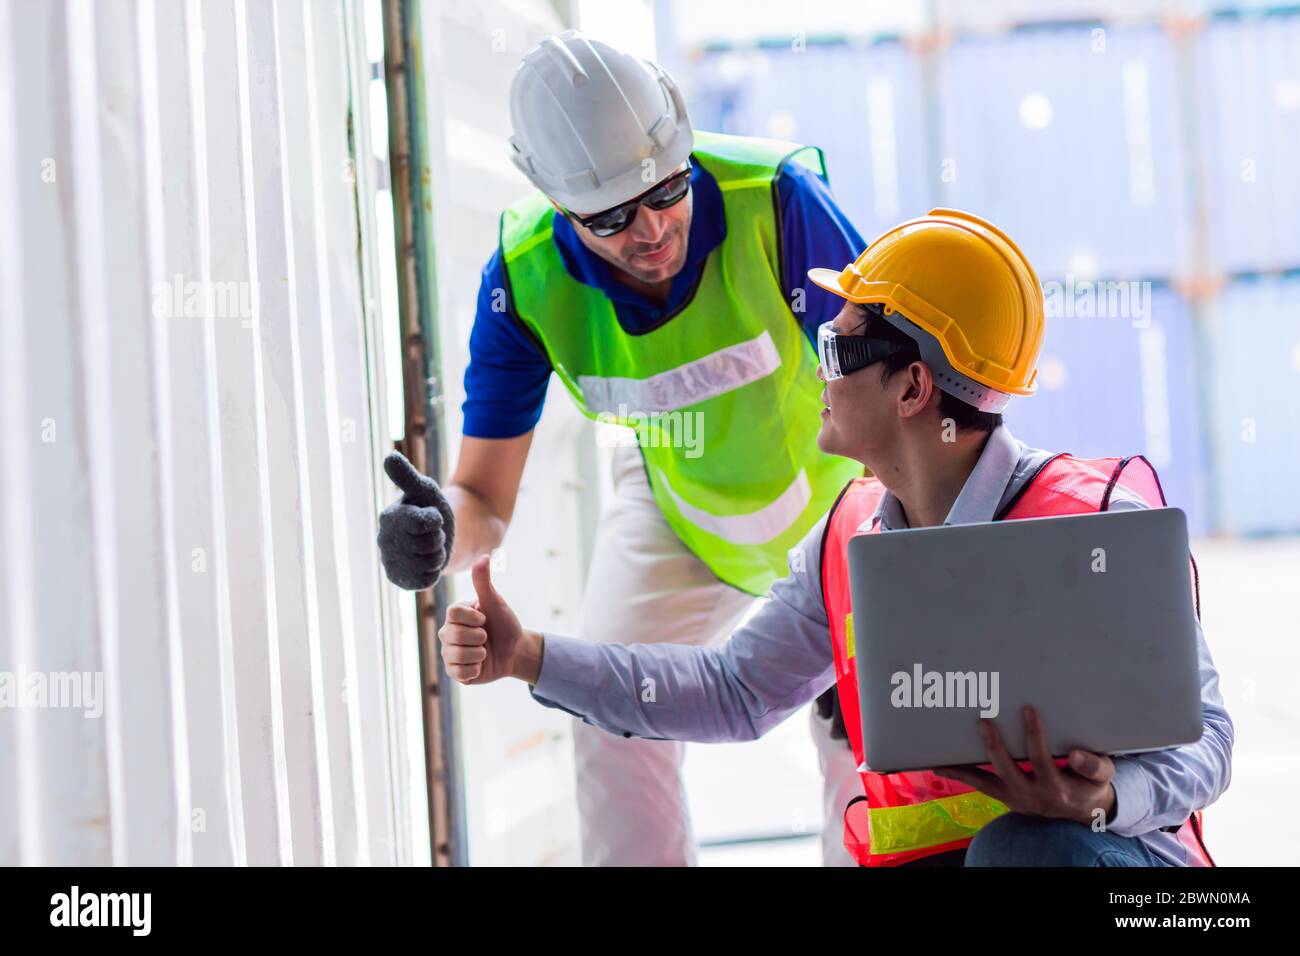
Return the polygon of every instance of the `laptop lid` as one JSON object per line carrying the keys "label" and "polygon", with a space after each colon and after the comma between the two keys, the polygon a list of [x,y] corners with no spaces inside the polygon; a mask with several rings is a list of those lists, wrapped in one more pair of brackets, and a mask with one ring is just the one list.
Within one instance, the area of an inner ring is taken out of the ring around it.
{"label": "laptop lid", "polygon": [[903,530],[854,536],[847,545],[866,770],[886,772],[988,762],[976,725],[981,714],[994,719],[1013,758],[1026,758],[1020,712],[1027,703],[1038,708],[1052,754],[1063,755],[1075,748],[1110,754],[1148,751],[1194,742],[1202,733],[1196,623],[1185,516],[1179,509],[1165,508]]}

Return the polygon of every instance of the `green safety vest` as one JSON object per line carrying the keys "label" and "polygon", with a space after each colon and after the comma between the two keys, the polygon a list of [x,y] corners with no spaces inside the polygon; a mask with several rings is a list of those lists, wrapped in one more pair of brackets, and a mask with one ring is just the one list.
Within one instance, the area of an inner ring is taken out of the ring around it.
{"label": "green safety vest", "polygon": [[673,532],[725,582],[758,596],[786,572],[787,554],[830,508],[842,486],[863,472],[859,463],[823,454],[816,445],[822,406],[816,356],[784,292],[776,177],[784,162],[801,161],[825,175],[820,151],[781,142],[696,132],[693,159],[716,179],[723,197],[727,237],[708,257],[694,295],[684,307],[647,333],[624,332],[605,293],[570,277],[553,239],[554,206],[539,192],[508,207],[502,216],[500,242],[512,311],[545,352],[581,411],[589,418],[634,427],[653,494]]}

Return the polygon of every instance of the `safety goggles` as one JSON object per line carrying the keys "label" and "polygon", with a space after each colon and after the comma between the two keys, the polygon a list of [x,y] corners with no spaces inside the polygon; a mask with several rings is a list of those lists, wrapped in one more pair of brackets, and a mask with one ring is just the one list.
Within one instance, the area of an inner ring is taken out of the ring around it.
{"label": "safety goggles", "polygon": [[692,167],[688,159],[686,168],[672,175],[636,198],[607,210],[586,216],[570,213],[571,217],[598,237],[604,238],[619,234],[634,222],[641,204],[657,211],[673,207],[689,193]]}
{"label": "safety goggles", "polygon": [[915,346],[862,335],[842,334],[832,330],[832,322],[828,321],[818,328],[818,353],[824,379],[828,381],[841,378],[881,360]]}

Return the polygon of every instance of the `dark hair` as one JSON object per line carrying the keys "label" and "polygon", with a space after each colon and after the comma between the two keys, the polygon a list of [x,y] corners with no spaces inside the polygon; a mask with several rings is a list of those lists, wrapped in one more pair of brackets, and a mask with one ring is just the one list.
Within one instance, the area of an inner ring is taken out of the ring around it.
{"label": "dark hair", "polygon": [[[880,305],[854,303],[855,316],[865,324],[853,334],[860,334],[907,346],[903,350],[890,355],[880,361],[882,385],[895,373],[922,359],[916,341],[895,326],[882,315]],[[989,433],[1003,423],[1001,413],[984,412],[941,389],[939,411],[942,418],[952,418],[958,430],[971,430]]]}

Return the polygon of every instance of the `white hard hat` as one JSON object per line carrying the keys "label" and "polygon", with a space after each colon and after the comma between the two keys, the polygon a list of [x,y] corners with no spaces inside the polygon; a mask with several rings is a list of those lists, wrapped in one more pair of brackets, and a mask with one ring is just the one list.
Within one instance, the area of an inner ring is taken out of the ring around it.
{"label": "white hard hat", "polygon": [[693,135],[681,93],[665,70],[571,30],[544,39],[525,55],[515,75],[510,92],[512,161],[537,187],[565,209],[581,215],[594,214],[630,200],[670,174],[688,158],[693,146]]}

